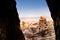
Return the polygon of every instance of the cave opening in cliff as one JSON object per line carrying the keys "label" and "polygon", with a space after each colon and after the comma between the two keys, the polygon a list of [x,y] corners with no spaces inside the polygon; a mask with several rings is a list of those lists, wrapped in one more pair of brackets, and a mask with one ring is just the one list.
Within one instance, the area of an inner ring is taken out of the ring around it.
{"label": "cave opening in cliff", "polygon": [[[19,16],[19,17],[21,21],[20,23],[21,27],[22,30],[25,36],[26,40],[33,38],[31,39],[34,40],[39,40],[39,38],[42,39],[44,38],[45,40],[47,37],[47,40],[49,39],[53,40],[54,39],[55,40],[55,36],[54,25],[53,26],[54,23],[51,17],[49,9],[45,0],[16,0],[17,4],[17,9]],[[37,37],[34,36],[37,35]],[[32,37],[29,37],[30,36]],[[49,38],[48,39],[48,37],[49,37]]]}

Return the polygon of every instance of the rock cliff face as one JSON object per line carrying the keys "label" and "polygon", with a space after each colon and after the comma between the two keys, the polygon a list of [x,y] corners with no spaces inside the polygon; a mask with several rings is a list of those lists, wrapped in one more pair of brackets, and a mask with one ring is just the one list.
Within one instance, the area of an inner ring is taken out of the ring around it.
{"label": "rock cliff face", "polygon": [[59,0],[46,0],[46,1],[51,12],[51,15],[54,21],[54,25],[56,36],[56,40],[60,40],[60,4],[59,6],[60,2]]}
{"label": "rock cliff face", "polygon": [[16,8],[16,4],[15,0],[1,0],[0,3],[0,40],[25,40],[24,36],[21,30],[20,29],[20,21],[18,15],[17,9]]}
{"label": "rock cliff face", "polygon": [[[23,26],[22,26],[22,30],[25,36],[25,38],[26,40],[55,40],[55,31],[54,31],[53,21],[52,20],[49,20],[47,21],[47,19],[43,17],[40,17],[38,22],[35,22],[33,23],[33,21],[31,22],[31,24],[29,24],[29,26],[24,29],[23,29]],[[21,24],[24,25],[24,24]],[[25,23],[25,24],[27,24]],[[25,27],[25,26],[24,27]]]}

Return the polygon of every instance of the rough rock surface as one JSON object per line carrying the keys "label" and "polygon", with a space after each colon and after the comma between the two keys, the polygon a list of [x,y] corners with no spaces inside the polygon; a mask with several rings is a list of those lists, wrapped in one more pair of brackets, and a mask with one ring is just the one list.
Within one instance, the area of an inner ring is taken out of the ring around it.
{"label": "rough rock surface", "polygon": [[15,0],[1,0],[0,3],[0,40],[24,40],[25,39],[23,34],[21,30],[19,29],[20,27],[20,22],[17,11],[16,7],[16,3]]}
{"label": "rough rock surface", "polygon": [[[30,26],[26,28],[23,32],[25,36],[25,39],[28,40],[55,40],[55,32],[53,26],[54,28],[53,23],[50,23],[53,21],[49,21],[43,20],[45,21],[39,21],[40,25],[39,23],[37,27],[36,25],[33,27],[34,26],[30,27]],[[46,26],[46,24],[47,24],[47,25]],[[35,28],[35,26],[36,26],[36,27]]]}
{"label": "rough rock surface", "polygon": [[60,40],[60,4],[59,6],[60,2],[59,0],[46,0],[47,3],[51,13],[51,16],[54,21],[54,25],[56,37],[56,40]]}

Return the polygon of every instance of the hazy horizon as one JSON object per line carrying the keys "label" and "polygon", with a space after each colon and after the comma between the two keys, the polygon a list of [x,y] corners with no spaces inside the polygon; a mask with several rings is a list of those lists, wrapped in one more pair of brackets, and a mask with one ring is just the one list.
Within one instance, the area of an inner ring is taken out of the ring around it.
{"label": "hazy horizon", "polygon": [[51,17],[49,9],[45,0],[16,0],[17,4],[16,8],[17,6],[17,12],[18,10],[19,17],[35,17],[36,15],[36,17],[40,16]]}

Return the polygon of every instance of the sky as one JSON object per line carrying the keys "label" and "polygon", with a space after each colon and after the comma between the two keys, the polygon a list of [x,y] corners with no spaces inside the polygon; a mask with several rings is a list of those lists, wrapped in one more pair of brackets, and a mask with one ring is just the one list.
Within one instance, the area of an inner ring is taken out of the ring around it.
{"label": "sky", "polygon": [[49,9],[45,0],[16,0],[17,5],[16,5],[19,16],[20,17],[36,17],[40,16],[51,17]]}

